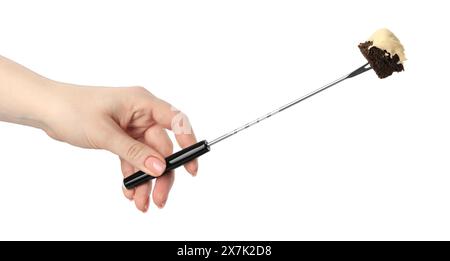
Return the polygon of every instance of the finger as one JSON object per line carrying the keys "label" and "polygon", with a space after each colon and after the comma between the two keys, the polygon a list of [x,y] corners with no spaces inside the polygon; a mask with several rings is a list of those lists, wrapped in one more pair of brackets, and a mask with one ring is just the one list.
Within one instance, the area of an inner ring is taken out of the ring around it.
{"label": "finger", "polygon": [[118,155],[136,168],[156,177],[160,176],[164,171],[166,166],[165,161],[163,156],[151,147],[142,142],[134,139],[124,132],[112,119],[108,119],[104,129],[101,133],[100,146]]}
{"label": "finger", "polygon": [[135,188],[134,201],[137,209],[138,209],[144,213],[148,211],[149,205],[149,196],[151,192],[152,185],[152,181],[149,181]]}
{"label": "finger", "polygon": [[[150,179],[150,181],[140,185],[140,186],[136,187],[135,190],[136,191],[133,199],[134,199],[136,207],[144,213],[148,211],[150,202],[149,195],[151,194],[152,186],[152,182]],[[137,140],[143,143],[145,143],[145,137],[141,137]],[[134,168],[135,172],[138,171],[136,170],[138,169]]]}
{"label": "finger", "polygon": [[165,158],[173,153],[173,144],[169,137],[167,131],[160,126],[158,125],[153,125],[153,126],[147,129],[144,134],[144,138],[142,141],[147,145],[155,150],[161,155]]}
{"label": "finger", "polygon": [[[196,143],[197,141],[194,133],[192,131],[192,134],[175,134],[175,135],[177,142],[181,148],[185,148],[191,146],[191,145]],[[184,165],[185,169],[193,176],[196,176],[198,171],[198,161],[199,160],[195,159],[185,164]]]}
{"label": "finger", "polygon": [[175,171],[170,171],[170,172],[158,178],[154,187],[154,190],[152,196],[154,202],[159,208],[163,208],[165,205],[168,199],[169,193],[173,185],[175,177],[174,172]]}
{"label": "finger", "polygon": [[[181,148],[185,148],[197,142],[196,138],[188,118],[185,114],[179,111],[172,106],[168,103],[162,100],[155,97],[153,102],[154,106],[152,112],[152,116],[158,124],[165,128],[173,131],[175,135],[177,142]],[[198,163],[197,159],[196,159],[186,164],[185,165],[186,170],[194,176],[197,174],[198,168]]]}
{"label": "finger", "polygon": [[[124,160],[120,158],[121,166],[122,173],[124,178],[125,178],[131,175],[135,172],[135,168],[130,164]],[[122,189],[125,196],[127,198],[130,200],[133,200],[135,189],[127,189],[123,186],[122,185]]]}
{"label": "finger", "polygon": [[[146,144],[154,148],[165,157],[170,156],[173,152],[173,145],[167,133],[164,129],[157,125],[155,125],[147,130],[145,133],[144,138]],[[154,188],[152,197],[154,202],[159,208],[163,208],[168,198],[169,193],[172,186],[174,182],[174,172],[172,171],[169,173],[167,173],[156,180]]]}

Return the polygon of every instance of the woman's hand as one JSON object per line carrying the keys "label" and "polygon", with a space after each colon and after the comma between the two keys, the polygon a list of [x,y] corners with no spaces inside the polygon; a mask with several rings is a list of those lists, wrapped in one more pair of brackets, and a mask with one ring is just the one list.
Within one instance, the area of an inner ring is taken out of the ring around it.
{"label": "woman's hand", "polygon": [[[139,170],[141,170],[153,176],[160,176],[165,170],[165,158],[173,153],[173,145],[166,130],[176,126],[184,125],[181,133],[175,133],[176,140],[182,148],[194,144],[196,140],[186,116],[175,109],[168,103],[156,97],[142,87],[115,88],[99,87],[86,87],[63,84],[58,84],[54,88],[56,101],[52,109],[46,112],[45,130],[49,136],[57,140],[64,141],[78,147],[109,150],[120,157],[122,172],[125,178]],[[144,212],[148,211],[152,186],[151,182],[130,190],[123,188],[124,195],[130,200],[134,200],[137,208]],[[164,207],[174,180],[173,171],[157,179],[152,196],[154,203],[160,208]],[[188,172],[195,176],[199,165],[195,160],[185,165]]]}
{"label": "woman's hand", "polygon": [[[185,115],[176,110],[168,103],[156,97],[142,87],[115,88],[80,86],[56,82],[43,77],[5,58],[0,56],[0,120],[41,128],[52,138],[69,143],[78,147],[109,150],[120,157],[122,172],[125,177],[141,170],[153,176],[160,176],[165,170],[165,158],[173,153],[173,144],[169,138],[166,130],[174,129],[176,139],[179,145],[184,148],[197,142]],[[153,200],[158,207],[162,208],[165,204],[174,181],[173,171],[157,179],[152,196]],[[134,200],[137,208],[144,212],[148,210],[152,185],[150,182],[131,190],[122,189],[125,195],[129,200]],[[185,165],[188,172],[195,177],[199,164],[194,160]]]}

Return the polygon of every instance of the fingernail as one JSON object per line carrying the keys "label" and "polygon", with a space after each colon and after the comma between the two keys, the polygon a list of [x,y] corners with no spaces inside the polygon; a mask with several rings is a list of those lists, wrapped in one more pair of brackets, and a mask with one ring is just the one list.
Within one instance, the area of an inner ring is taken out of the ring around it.
{"label": "fingernail", "polygon": [[192,171],[191,175],[194,177],[197,176],[198,170],[198,165],[194,165],[194,169],[190,170]]}
{"label": "fingernail", "polygon": [[149,169],[152,173],[152,174],[159,175],[163,174],[164,171],[166,167],[166,164],[157,158],[152,156],[151,156],[147,158],[145,162],[145,167]]}
{"label": "fingernail", "polygon": [[164,208],[164,207],[166,203],[167,202],[163,202],[158,206],[160,209]]}
{"label": "fingernail", "polygon": [[143,212],[146,213],[149,207],[149,200],[147,200],[146,204],[145,204]]}

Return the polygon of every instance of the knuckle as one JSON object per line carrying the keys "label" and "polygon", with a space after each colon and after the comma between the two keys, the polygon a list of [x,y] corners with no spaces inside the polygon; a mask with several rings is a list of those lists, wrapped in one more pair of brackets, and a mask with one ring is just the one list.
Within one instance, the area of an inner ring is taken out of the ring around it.
{"label": "knuckle", "polygon": [[124,176],[127,177],[131,175],[135,172],[134,169],[130,168],[124,166],[124,164],[122,164],[121,169]]}
{"label": "knuckle", "polygon": [[162,149],[162,154],[166,157],[172,154],[173,152],[173,144],[170,142],[168,142]]}
{"label": "knuckle", "polygon": [[173,143],[171,142],[169,142],[167,146],[167,154],[169,155],[173,153],[174,149]]}
{"label": "knuckle", "polygon": [[130,90],[137,95],[149,94],[147,93],[149,93],[147,89],[145,87],[141,86],[132,86],[134,87],[130,87]]}
{"label": "knuckle", "polygon": [[153,104],[156,97],[144,87],[140,86],[131,86],[133,87],[128,87],[126,90],[128,93],[129,94],[137,100],[145,103],[148,103],[148,105],[152,105]]}
{"label": "knuckle", "polygon": [[145,149],[143,145],[137,142],[132,144],[131,144],[128,149],[126,153],[127,158],[131,160],[136,160],[141,157],[141,156],[144,152]]}

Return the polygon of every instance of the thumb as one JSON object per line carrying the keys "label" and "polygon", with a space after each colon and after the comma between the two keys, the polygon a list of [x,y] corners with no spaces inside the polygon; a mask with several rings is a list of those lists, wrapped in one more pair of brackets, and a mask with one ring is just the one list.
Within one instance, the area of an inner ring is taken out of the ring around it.
{"label": "thumb", "polygon": [[113,128],[112,133],[114,135],[109,136],[109,139],[106,143],[105,149],[106,149],[116,154],[126,161],[133,165],[136,168],[152,176],[158,177],[164,173],[166,166],[165,161],[163,156],[149,146],[139,141],[134,139],[125,133],[122,129],[118,127]]}

